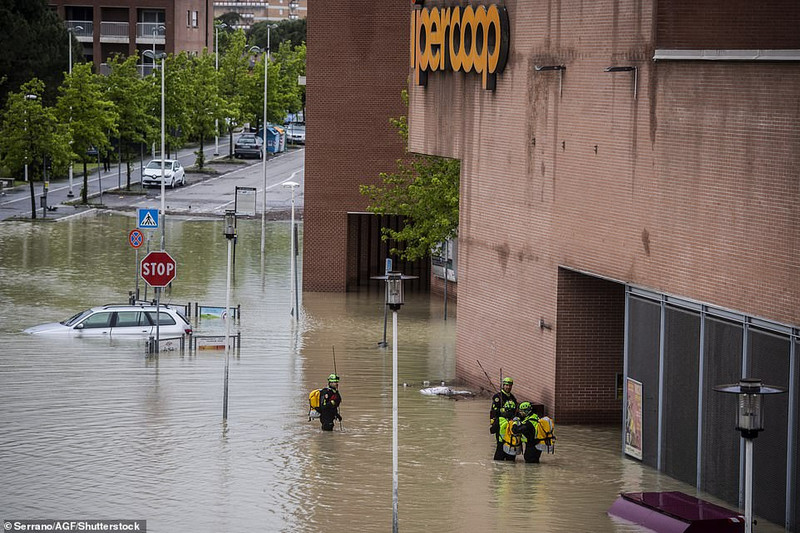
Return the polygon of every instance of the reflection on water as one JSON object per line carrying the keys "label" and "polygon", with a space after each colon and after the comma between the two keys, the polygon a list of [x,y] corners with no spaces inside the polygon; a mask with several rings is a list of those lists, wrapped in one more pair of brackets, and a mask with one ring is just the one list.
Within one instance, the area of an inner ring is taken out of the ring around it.
{"label": "reflection on water", "polygon": [[[220,352],[169,354],[147,359],[141,342],[59,340],[27,336],[19,332],[30,325],[62,319],[93,304],[125,301],[134,284],[135,256],[126,241],[135,219],[114,214],[54,223],[4,223],[0,235],[0,338],[3,348],[0,358],[0,459],[3,481],[0,506],[5,518],[146,518],[151,532],[327,531],[384,532],[392,528],[391,431],[391,349],[377,348],[383,334],[382,289],[352,294],[304,293],[303,320],[295,326],[290,316],[288,223],[270,223],[262,278],[259,221],[240,221],[233,302],[242,306],[242,350],[231,359],[228,423],[221,421],[224,357]],[[445,323],[440,298],[412,294],[399,314],[399,381],[408,384],[399,391],[399,525],[403,531],[495,531],[510,528],[550,532],[624,532],[641,530],[604,514],[620,491],[681,490],[695,495],[695,490],[620,456],[620,434],[614,427],[558,426],[557,452],[536,465],[497,463],[491,460],[494,447],[487,423],[488,398],[454,400],[420,395],[421,383],[453,380],[456,313],[451,304]],[[220,221],[171,220],[167,232],[168,249],[178,262],[177,279],[164,301],[225,305],[226,245]],[[307,394],[334,370],[333,350],[344,396],[342,432],[321,433],[318,422],[307,422]],[[195,328],[198,333],[224,332],[221,321],[205,320]]]}

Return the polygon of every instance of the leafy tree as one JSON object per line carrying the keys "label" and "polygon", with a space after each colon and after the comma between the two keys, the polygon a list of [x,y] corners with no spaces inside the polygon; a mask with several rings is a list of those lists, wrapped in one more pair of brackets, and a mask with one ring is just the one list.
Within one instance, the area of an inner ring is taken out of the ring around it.
{"label": "leafy tree", "polygon": [[8,168],[18,173],[27,163],[30,171],[29,178],[31,201],[31,217],[36,219],[36,209],[34,181],[44,177],[45,158],[49,157],[53,164],[54,169],[65,169],[70,156],[69,147],[70,142],[69,131],[60,125],[52,108],[46,107],[43,102],[44,84],[41,80],[35,78],[21,86],[18,93],[9,93],[3,116],[2,128],[3,134],[0,138],[0,152],[2,156],[2,163]]}
{"label": "leafy tree", "polygon": [[196,165],[202,169],[204,165],[204,157],[203,152],[205,139],[214,135],[215,131],[215,120],[219,118],[224,108],[222,100],[218,95],[217,86],[217,75],[214,56],[205,52],[201,55],[193,58],[188,62],[187,83],[187,91],[188,101],[193,104],[186,107],[186,124],[191,137],[199,140],[200,147],[197,153]]}
{"label": "leafy tree", "polygon": [[298,84],[298,76],[305,76],[306,54],[306,47],[305,42],[293,47],[288,41],[283,41],[274,56],[274,61],[280,68],[278,83],[281,100],[284,110],[282,118],[288,113],[297,113],[305,109],[305,86]]}
{"label": "leafy tree", "polygon": [[141,78],[137,65],[138,59],[136,55],[125,58],[116,55],[108,59],[109,74],[101,79],[108,98],[114,105],[117,112],[116,119],[116,129],[119,142],[120,157],[126,164],[126,189],[130,191],[131,181],[131,162],[135,159],[139,146],[146,141],[148,134],[156,128],[156,119],[147,111],[153,107],[155,98],[147,82]]}
{"label": "leafy tree", "polygon": [[[412,261],[426,256],[436,246],[457,234],[458,222],[460,161],[446,158],[409,153],[405,160],[397,160],[397,172],[380,174],[382,185],[362,185],[359,191],[370,199],[369,211],[378,214],[393,214],[403,216],[406,222],[402,229],[382,228],[382,240],[392,239],[405,244],[403,249],[392,248],[392,253],[397,253],[403,258]],[[407,147],[408,131],[406,116],[391,120]],[[404,104],[409,105],[407,92],[403,91]]]}
{"label": "leafy tree", "polygon": [[74,65],[72,74],[67,75],[64,83],[59,89],[60,94],[57,104],[59,116],[64,117],[71,135],[73,157],[83,163],[83,188],[81,194],[83,204],[88,203],[88,180],[87,165],[93,157],[87,153],[92,146],[102,152],[110,148],[109,135],[116,132],[117,113],[113,102],[109,100],[98,76],[92,73],[92,66],[88,63]]}
{"label": "leafy tree", "polygon": [[78,55],[80,50],[74,39],[70,40],[65,26],[55,11],[49,8],[47,0],[0,0],[0,78],[6,77],[6,83],[0,84],[0,102],[4,102],[9,92],[17,91],[22,84],[36,77],[44,82],[45,88],[43,95],[47,104],[51,104],[55,101],[57,88],[63,79],[64,72],[68,70],[68,47],[71,43]]}
{"label": "leafy tree", "polygon": [[228,28],[232,28],[239,24],[241,18],[239,14],[235,12],[229,12],[221,15],[215,18],[215,23],[224,23]]}
{"label": "leafy tree", "polygon": [[227,117],[229,119],[228,132],[230,136],[229,151],[229,157],[233,156],[233,129],[242,123],[245,117],[244,113],[249,66],[249,56],[246,52],[246,44],[244,32],[238,29],[232,36],[229,46],[224,56],[220,58],[220,73],[219,94],[226,103]]}
{"label": "leafy tree", "polygon": [[267,21],[258,22],[252,25],[247,33],[247,42],[251,45],[256,45],[262,48],[267,47],[267,37],[269,36],[270,43],[269,49],[274,52],[281,44],[287,41],[294,47],[304,45],[306,41],[306,19],[297,19],[295,20],[284,20],[279,22],[275,28],[268,30],[268,26],[273,24]]}
{"label": "leafy tree", "polygon": [[[263,85],[266,54],[262,54],[262,60],[256,63],[251,76],[249,76],[244,88],[245,97],[243,102],[245,115],[251,117],[251,124],[255,124],[259,130],[263,125],[264,89]],[[285,114],[284,98],[281,93],[279,79],[280,67],[277,63],[269,61],[269,75],[267,87],[267,121],[272,123],[282,121]]]}

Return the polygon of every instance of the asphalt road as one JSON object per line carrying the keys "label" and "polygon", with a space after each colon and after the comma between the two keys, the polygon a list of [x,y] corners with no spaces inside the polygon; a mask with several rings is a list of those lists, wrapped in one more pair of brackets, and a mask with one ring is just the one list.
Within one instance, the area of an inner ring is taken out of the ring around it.
{"label": "asphalt road", "polygon": [[[214,159],[214,145],[205,150],[209,164],[206,172],[186,172],[186,186],[165,190],[164,203],[167,214],[218,216],[224,215],[225,209],[234,209],[236,186],[256,189],[257,213],[261,212],[266,189],[266,216],[272,219],[290,217],[292,194],[291,188],[283,186],[283,182],[292,181],[300,184],[295,190],[295,210],[301,214],[303,205],[304,147],[291,148],[287,151],[268,158],[265,166],[259,159],[225,163]],[[132,167],[131,177],[132,185],[131,191],[123,191],[127,180],[124,166],[120,169],[112,165],[112,171],[89,175],[89,205],[81,205],[79,196],[83,181],[81,173],[75,172],[72,188],[74,196],[69,198],[70,186],[68,179],[52,181],[48,191],[48,204],[56,209],[46,212],[46,219],[57,219],[82,213],[94,209],[134,210],[140,207],[161,208],[161,188],[142,189],[140,183],[140,171],[138,163]],[[31,219],[30,184],[23,184],[11,189],[5,189],[0,197],[0,220]],[[179,151],[178,157],[185,168],[195,163],[194,148]],[[35,184],[37,218],[42,218],[43,212],[40,202],[43,187],[41,181]],[[219,153],[227,155],[227,140],[220,139]]]}

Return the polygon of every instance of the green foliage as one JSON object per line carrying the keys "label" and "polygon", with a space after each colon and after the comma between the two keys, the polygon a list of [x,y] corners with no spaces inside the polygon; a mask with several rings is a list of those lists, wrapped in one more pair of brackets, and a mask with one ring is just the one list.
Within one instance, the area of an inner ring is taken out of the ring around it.
{"label": "green foliage", "polygon": [[[446,158],[409,153],[405,160],[397,160],[397,172],[380,174],[381,185],[362,185],[359,191],[370,199],[369,212],[382,215],[391,214],[404,216],[405,226],[398,231],[383,227],[383,240],[394,240],[405,245],[401,248],[393,248],[391,253],[397,253],[403,258],[412,261],[426,256],[439,244],[455,236],[458,228],[460,161]],[[407,121],[405,116],[390,120],[407,144]],[[407,105],[407,95],[404,90],[403,97]]]}
{"label": "green foliage", "polygon": [[267,38],[269,35],[269,49],[274,52],[281,44],[288,41],[293,48],[299,46],[304,45],[306,41],[306,19],[297,19],[295,20],[284,20],[279,22],[275,27],[268,31],[268,26],[273,24],[267,21],[258,22],[252,25],[247,33],[247,42],[251,45],[256,45],[262,48],[267,48]]}
{"label": "green foliage", "polygon": [[[224,56],[220,58],[219,85],[219,94],[226,101],[227,117],[229,121],[229,131],[243,123],[245,118],[245,102],[247,97],[246,90],[249,83],[248,76],[250,65],[250,56],[247,52],[245,36],[243,30],[238,30],[231,35],[231,40]],[[232,156],[233,143],[231,143],[230,150]]]}
{"label": "green foliage", "polygon": [[102,83],[108,99],[113,103],[117,112],[115,127],[119,141],[119,145],[121,159],[126,163],[127,179],[126,189],[130,190],[131,178],[131,168],[130,163],[140,152],[139,145],[145,142],[157,126],[157,119],[148,112],[152,108],[160,95],[154,95],[149,84],[141,78],[137,64],[139,58],[135,55],[125,58],[118,56],[114,56],[108,59],[109,75],[102,77]]}
{"label": "green foliage", "polygon": [[205,161],[202,152],[205,139],[214,135],[215,131],[215,120],[224,116],[224,104],[217,91],[218,76],[214,64],[215,58],[205,51],[202,55],[190,58],[188,62],[185,79],[186,83],[185,89],[187,100],[190,104],[186,106],[186,119],[185,123],[187,132],[191,138],[199,140],[200,144],[196,165],[202,169]]}
{"label": "green foliage", "polygon": [[113,102],[109,100],[98,76],[92,73],[91,65],[87,63],[75,65],[71,74],[67,76],[64,83],[59,89],[60,94],[57,104],[58,113],[69,130],[72,141],[71,148],[74,159],[84,162],[84,189],[82,201],[87,203],[88,178],[85,171],[86,165],[92,157],[86,153],[92,147],[97,147],[101,153],[109,150],[110,146],[109,135],[116,133],[117,113]]}
{"label": "green foliage", "polygon": [[0,136],[0,151],[2,164],[13,172],[21,172],[25,165],[29,166],[32,218],[36,218],[35,207],[35,199],[33,183],[43,177],[45,156],[52,161],[54,170],[64,169],[70,157],[69,147],[70,143],[70,132],[59,123],[52,108],[46,107],[43,102],[44,84],[41,80],[35,78],[21,86],[19,92],[9,94],[3,114],[2,127],[3,135]]}
{"label": "green foliage", "polygon": [[49,8],[47,0],[0,0],[0,78],[5,77],[7,82],[0,85],[0,105],[4,102],[9,92],[17,91],[21,85],[36,77],[44,82],[44,94],[45,104],[50,105],[55,101],[56,90],[68,68],[68,48],[70,41],[66,28],[55,11]]}
{"label": "green foliage", "polygon": [[280,68],[277,82],[280,96],[280,102],[284,112],[280,119],[288,113],[297,113],[304,110],[305,98],[305,86],[298,84],[298,76],[305,76],[306,56],[306,47],[305,43],[293,47],[288,41],[283,41],[272,59]]}

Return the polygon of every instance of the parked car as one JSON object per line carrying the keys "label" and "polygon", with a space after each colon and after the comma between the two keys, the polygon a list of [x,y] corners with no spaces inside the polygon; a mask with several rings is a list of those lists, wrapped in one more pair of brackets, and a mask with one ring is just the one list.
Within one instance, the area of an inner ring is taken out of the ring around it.
{"label": "parked car", "polygon": [[287,131],[287,136],[290,143],[301,144],[305,144],[305,124],[290,123],[285,127]]}
{"label": "parked car", "polygon": [[159,336],[163,338],[192,334],[192,328],[182,311],[173,306],[162,304],[158,312],[155,304],[147,302],[133,305],[125,304],[110,304],[88,309],[60,322],[44,324],[28,328],[24,332],[33,335],[63,336],[70,337],[108,337],[145,339],[156,335],[156,323],[157,317],[159,322]]}
{"label": "parked car", "polygon": [[263,139],[256,134],[246,133],[240,136],[236,141],[234,147],[234,157],[239,157],[243,158],[248,157],[263,158]]}
{"label": "parked car", "polygon": [[[185,185],[185,172],[184,168],[178,160],[165,160],[164,165],[165,186],[173,188],[177,185]],[[154,186],[161,186],[161,160],[151,160],[144,169],[142,181],[143,187]]]}

